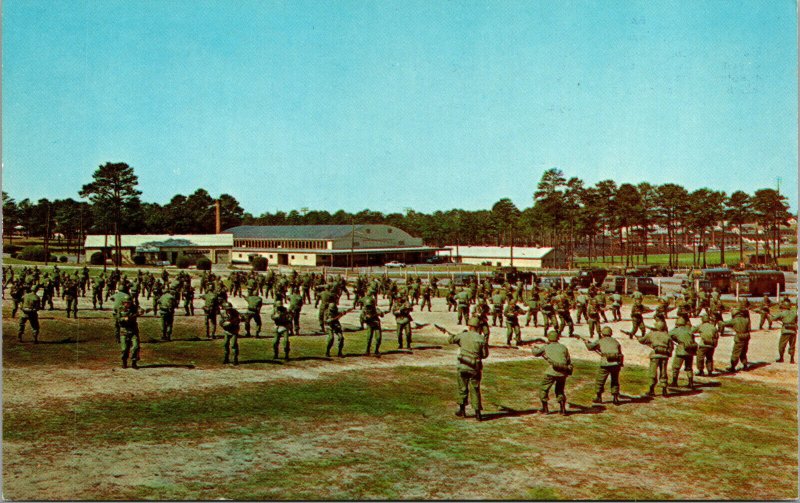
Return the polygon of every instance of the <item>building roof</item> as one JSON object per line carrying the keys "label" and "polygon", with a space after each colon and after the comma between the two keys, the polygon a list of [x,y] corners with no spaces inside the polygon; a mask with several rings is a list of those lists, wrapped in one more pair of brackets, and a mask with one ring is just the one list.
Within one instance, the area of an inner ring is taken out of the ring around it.
{"label": "building roof", "polygon": [[[137,247],[150,249],[161,248],[186,247],[233,247],[233,233],[217,234],[175,235],[121,235],[121,247]],[[102,248],[106,246],[106,235],[86,235],[85,248]],[[113,247],[115,239],[113,235],[107,235],[107,247]]]}
{"label": "building roof", "polygon": [[[256,226],[247,225],[228,228],[224,232],[232,233],[235,239],[318,239],[323,240],[344,238],[350,236],[354,229],[353,225],[289,225],[267,226]],[[379,225],[355,225],[355,230],[357,233],[372,227],[393,227],[385,225]]]}
{"label": "building roof", "polygon": [[422,246],[409,246],[407,247],[369,248],[353,248],[352,251],[348,248],[336,249],[306,249],[284,248],[254,248],[244,247],[235,249],[237,252],[256,251],[261,252],[301,254],[306,253],[310,254],[325,255],[335,254],[335,255],[358,254],[381,253],[425,252],[443,250],[446,248]]}
{"label": "building roof", "polygon": [[[510,258],[511,254],[511,247],[483,246],[460,246],[450,245],[447,247],[452,249],[452,256],[456,256],[456,250],[458,250],[458,255],[462,257],[490,258]],[[532,247],[513,247],[513,254],[515,259],[541,259],[553,251],[555,248],[547,247],[540,248]]]}

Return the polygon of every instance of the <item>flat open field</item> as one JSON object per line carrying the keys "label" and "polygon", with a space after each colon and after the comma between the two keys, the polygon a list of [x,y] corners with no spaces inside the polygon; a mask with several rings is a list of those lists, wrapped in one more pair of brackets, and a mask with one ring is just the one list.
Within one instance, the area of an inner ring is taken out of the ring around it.
{"label": "flat open field", "polygon": [[[176,312],[174,341],[161,344],[157,318],[142,318],[142,369],[121,369],[109,311],[81,311],[79,320],[67,320],[63,311],[43,311],[41,343],[16,342],[17,320],[10,319],[10,302],[3,303],[3,497],[10,499],[562,499],[784,499],[797,497],[797,366],[775,362],[778,330],[754,332],[749,354],[757,369],[696,379],[699,389],[674,388],[670,397],[646,398],[648,349],[618,332],[631,322],[611,323],[627,357],[622,376],[623,405],[592,404],[598,356],[587,351],[578,339],[564,339],[578,365],[567,385],[570,415],[540,415],[536,387],[547,365],[531,356],[528,348],[505,348],[505,329],[493,328],[482,388],[487,421],[455,418],[455,347],[429,325],[414,332],[414,351],[398,350],[392,315],[384,317],[383,357],[364,357],[365,341],[354,312],[343,318],[346,339],[345,358],[324,358],[324,336],[311,334],[318,328],[316,310],[307,305],[301,318],[305,334],[292,339],[291,360],[272,360],[270,308],[264,307],[266,339],[241,339],[241,366],[222,366],[221,340],[205,341],[202,316],[184,317],[182,308]],[[413,313],[418,323],[436,322],[460,331],[441,298],[434,301],[433,312]],[[717,368],[727,367],[733,337],[723,337],[716,355]],[[542,328],[523,328],[523,340],[542,336]],[[588,334],[586,325],[577,325],[578,334]]]}

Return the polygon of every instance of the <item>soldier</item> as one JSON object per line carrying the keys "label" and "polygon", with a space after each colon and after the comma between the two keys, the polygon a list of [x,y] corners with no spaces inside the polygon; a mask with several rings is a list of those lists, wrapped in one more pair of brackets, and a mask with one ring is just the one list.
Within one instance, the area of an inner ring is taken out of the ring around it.
{"label": "soldier", "polygon": [[511,346],[512,334],[514,337],[516,346],[519,346],[521,342],[521,330],[518,318],[519,315],[525,313],[513,302],[509,302],[506,306],[503,314],[504,314],[506,325],[506,331],[507,345]]}
{"label": "soldier", "polygon": [[640,343],[651,347],[653,351],[650,355],[650,366],[649,370],[651,381],[647,396],[654,396],[656,384],[660,381],[662,389],[662,395],[667,397],[667,365],[672,352],[672,343],[670,335],[666,332],[666,325],[663,321],[659,320],[655,322],[655,329],[636,339]]}
{"label": "soldier", "polygon": [[283,337],[284,360],[289,360],[290,344],[289,338],[292,326],[292,320],[286,308],[279,304],[275,304],[272,316],[271,316],[276,326],[276,334],[273,346],[273,351],[274,359],[278,359],[279,353],[280,342]]}
{"label": "soldier", "polygon": [[380,346],[382,338],[382,331],[380,318],[384,314],[381,310],[377,308],[374,301],[365,303],[364,307],[362,310],[363,319],[368,328],[366,355],[369,355],[372,343],[373,337],[375,338],[375,348],[374,352],[376,356],[380,356]]}
{"label": "soldier", "polygon": [[177,302],[174,291],[169,290],[158,298],[158,308],[161,319],[162,335],[162,340],[170,341],[173,333],[174,312]]}
{"label": "soldier", "polygon": [[558,298],[557,309],[560,324],[558,330],[559,337],[567,325],[569,327],[568,336],[573,338],[574,332],[574,326],[570,311],[570,300],[566,292],[562,292]]}
{"label": "soldier", "polygon": [[184,291],[184,302],[185,316],[194,316],[194,303],[193,305],[194,295],[195,291],[191,284],[187,282],[186,287]]}
{"label": "soldier", "polygon": [[600,316],[598,308],[596,299],[590,299],[588,307],[587,312],[585,316],[589,323],[589,337],[592,338],[596,330],[599,339],[601,333],[600,320]]}
{"label": "soldier", "polygon": [[115,340],[117,343],[121,343],[121,329],[120,318],[122,315],[124,301],[132,301],[131,296],[122,289],[111,297],[112,303],[112,317],[114,318],[115,326]]}
{"label": "soldier", "polygon": [[689,389],[694,389],[694,384],[693,380],[694,374],[692,369],[698,346],[695,341],[691,327],[687,327],[686,321],[682,318],[678,318],[674,329],[668,333],[676,347],[672,364],[672,377],[671,386],[678,387],[678,377],[681,367],[683,367],[687,377]]}
{"label": "soldier", "polygon": [[12,318],[15,318],[18,310],[22,303],[22,300],[26,292],[26,289],[22,280],[22,278],[12,286],[10,294],[13,302],[12,314]]}
{"label": "soldier", "polygon": [[447,307],[449,312],[456,309],[456,299],[455,301],[456,291],[455,286],[451,283],[449,287],[448,291],[446,295],[446,301]]}
{"label": "soldier", "polygon": [[238,343],[238,337],[241,321],[239,312],[233,306],[229,301],[226,301],[222,307],[220,324],[224,331],[224,357],[223,364],[230,364],[229,356],[231,348],[233,349],[234,358],[233,359],[233,364],[238,365],[239,348]]}
{"label": "soldier", "polygon": [[489,347],[483,335],[475,330],[478,322],[478,318],[472,317],[467,320],[468,330],[457,334],[451,333],[437,326],[437,328],[449,335],[448,342],[459,346],[459,352],[457,358],[458,396],[458,409],[455,414],[458,417],[466,417],[466,405],[471,402],[477,420],[482,421],[482,407],[480,385],[482,377],[482,360],[489,356]]}
{"label": "soldier", "polygon": [[458,319],[457,323],[462,325],[462,319],[465,324],[468,320],[469,314],[470,293],[463,290],[456,294],[455,299],[457,306]]}
{"label": "soldier", "polygon": [[588,313],[587,311],[589,298],[584,293],[580,293],[576,298],[576,316],[575,323],[581,323],[581,319],[583,318],[588,321]]}
{"label": "soldier", "polygon": [[426,285],[422,291],[422,303],[420,307],[420,311],[423,311],[425,306],[427,305],[430,313],[431,309],[431,304],[432,288],[430,285]]}
{"label": "soldier", "polygon": [[248,338],[251,334],[250,327],[251,321],[255,321],[256,328],[255,337],[259,338],[262,327],[262,322],[260,312],[263,305],[263,300],[261,296],[255,294],[255,290],[249,290],[246,298],[247,306],[247,312],[245,318],[245,323],[246,335]]}
{"label": "soldier", "polygon": [[630,331],[620,330],[629,336],[632,340],[638,330],[641,330],[642,336],[644,336],[646,328],[644,323],[643,316],[644,313],[653,311],[643,305],[641,301],[637,299],[632,306],[631,310],[632,330]]}
{"label": "soldier", "polygon": [[34,343],[38,343],[38,339],[40,327],[39,325],[38,312],[41,308],[40,299],[35,292],[35,287],[28,286],[26,290],[28,292],[22,297],[21,306],[22,312],[19,323],[18,338],[21,343],[25,329],[26,323],[30,322],[31,327],[34,339]]}
{"label": "soldier", "polygon": [[[337,356],[341,358],[343,355],[344,340],[343,331],[339,320],[345,313],[339,313],[337,304],[334,302],[329,302],[326,315],[326,323],[328,327],[328,333],[326,339],[326,357],[330,357],[330,352],[333,346],[335,336],[337,342]],[[376,355],[379,355],[380,336],[376,343]],[[367,354],[369,354],[369,341],[368,343]]]}
{"label": "soldier", "polygon": [[140,355],[138,350],[140,349],[138,323],[138,317],[141,313],[140,309],[129,298],[121,304],[117,314],[118,323],[123,332],[122,336],[117,341],[121,347],[121,353],[122,367],[126,369],[129,356],[131,360],[131,367],[137,369]]}
{"label": "soldier", "polygon": [[401,350],[403,347],[403,333],[406,337],[406,346],[410,351],[411,347],[412,334],[411,325],[412,318],[410,313],[414,309],[407,300],[405,301],[398,301],[393,312],[396,321],[397,331],[398,346]]}
{"label": "soldier", "polygon": [[548,402],[549,391],[555,383],[555,392],[556,398],[559,403],[560,414],[567,415],[566,406],[567,399],[565,393],[565,386],[568,376],[572,374],[573,369],[568,349],[563,345],[558,342],[559,336],[555,330],[552,330],[547,333],[548,344],[534,347],[531,350],[534,357],[542,357],[550,364],[550,368],[546,372],[540,387],[539,397],[542,405],[541,413],[545,414],[549,413]]}
{"label": "soldier", "polygon": [[599,372],[596,382],[596,396],[593,403],[602,403],[602,394],[607,380],[610,375],[610,387],[614,405],[619,405],[619,395],[620,391],[619,376],[624,360],[620,344],[612,337],[613,333],[611,327],[604,327],[599,333],[599,341],[583,340],[588,350],[597,352],[601,355],[601,359]]}
{"label": "soldier", "polygon": [[289,303],[288,310],[292,318],[293,322],[293,328],[292,333],[296,335],[300,333],[300,317],[303,304],[304,303],[302,294],[297,293],[292,293],[289,297]]}
{"label": "soldier", "polygon": [[209,285],[203,296],[204,304],[203,308],[205,321],[206,335],[207,338],[212,339],[216,337],[217,320],[217,316],[220,307],[219,298],[213,286]]}
{"label": "soldier", "polygon": [[600,290],[595,297],[597,306],[597,310],[602,319],[604,323],[608,322],[605,311],[607,304],[607,298],[604,292]]}
{"label": "soldier", "polygon": [[551,326],[557,329],[558,327],[558,321],[556,313],[555,300],[545,297],[545,300],[541,303],[541,307],[543,316],[544,332],[545,334],[548,333]]}
{"label": "soldier", "polygon": [[64,284],[62,289],[66,302],[66,312],[67,318],[70,318],[71,311],[74,319],[77,319],[78,305],[78,294],[79,286],[77,282],[71,279],[67,279]]}
{"label": "soldier", "polygon": [[489,321],[490,308],[482,294],[478,299],[473,310],[473,316],[478,318],[478,323],[476,329],[479,333],[483,334],[487,342],[490,334]]}
{"label": "soldier", "polygon": [[526,318],[526,327],[530,326],[531,319],[533,319],[534,327],[538,327],[538,316],[540,301],[538,292],[535,289],[532,294],[530,299],[528,299],[526,303],[528,308]]}
{"label": "soldier", "polygon": [[[326,287],[316,296],[316,300],[318,307],[318,318],[320,326],[320,330],[324,333],[326,330],[326,315],[328,307],[327,305],[331,299],[331,291]],[[368,295],[366,299],[362,299],[362,303],[363,302],[367,301],[367,298],[371,299],[374,303],[374,298]]]}
{"label": "soldier", "polygon": [[92,291],[92,299],[93,309],[97,311],[97,304],[99,303],[101,311],[103,308],[103,289],[105,285],[105,278],[102,272],[94,281]]}
{"label": "soldier", "polygon": [[707,369],[708,375],[711,376],[714,370],[714,356],[715,350],[718,344],[719,336],[716,324],[710,322],[709,314],[705,313],[701,317],[702,324],[692,328],[692,333],[698,333],[700,337],[696,358],[696,363],[698,370],[696,375],[705,375],[703,371]]}
{"label": "soldier", "polygon": [[778,321],[782,323],[782,327],[778,347],[779,356],[776,362],[784,362],[783,357],[787,344],[789,348],[790,363],[795,363],[795,351],[798,327],[797,320],[797,305],[793,303],[784,302],[781,306],[784,310],[774,316],[770,316],[770,321]]}
{"label": "soldier", "polygon": [[500,319],[500,327],[503,328],[503,314],[504,308],[505,296],[502,292],[498,291],[493,294],[491,298],[493,303],[492,310],[492,326],[497,326],[497,320]]}
{"label": "soldier", "polygon": [[731,326],[735,331],[734,344],[731,355],[731,366],[726,370],[729,372],[735,372],[737,363],[741,361],[743,365],[743,370],[748,370],[747,354],[750,337],[750,323],[741,310],[735,310],[733,319],[721,323],[724,327]]}
{"label": "soldier", "polygon": [[769,330],[772,330],[772,319],[770,315],[772,303],[769,295],[765,293],[761,304],[758,309],[760,316],[759,324],[758,329],[762,331],[765,322],[767,322]]}

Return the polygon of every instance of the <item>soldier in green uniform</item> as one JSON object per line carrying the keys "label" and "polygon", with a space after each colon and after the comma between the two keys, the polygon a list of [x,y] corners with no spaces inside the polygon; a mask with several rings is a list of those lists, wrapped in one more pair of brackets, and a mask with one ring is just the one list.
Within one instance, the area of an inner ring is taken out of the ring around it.
{"label": "soldier in green uniform", "polygon": [[411,312],[413,309],[410,303],[406,300],[399,300],[396,304],[393,312],[396,321],[397,331],[398,346],[401,350],[403,347],[403,336],[405,333],[406,341],[406,345],[407,349],[411,349],[412,332],[411,327],[411,320],[412,322]]}
{"label": "soldier in green uniform", "polygon": [[643,314],[647,312],[651,312],[650,308],[645,307],[641,301],[641,300],[636,299],[631,308],[632,331],[628,331],[622,330],[622,332],[628,335],[631,340],[640,329],[643,337],[646,329],[643,318]]}
{"label": "soldier in green uniform", "polygon": [[[326,340],[326,357],[330,357],[330,352],[333,346],[334,338],[336,338],[337,346],[337,357],[343,357],[344,338],[341,324],[339,320],[344,313],[339,313],[337,303],[331,302],[328,305],[326,316],[326,322],[328,329]],[[376,347],[375,355],[379,355],[379,351],[378,348],[380,343],[379,338]],[[369,354],[369,344],[368,342],[367,354]]]}
{"label": "soldier in green uniform", "polygon": [[575,323],[581,323],[582,318],[588,321],[588,304],[589,300],[586,294],[581,293],[575,298],[576,308],[576,314]]}
{"label": "soldier in green uniform", "polygon": [[613,333],[611,327],[603,327],[599,334],[599,340],[595,341],[584,339],[584,342],[588,350],[596,352],[601,355],[601,359],[599,372],[596,382],[596,396],[593,403],[602,403],[602,396],[606,382],[610,375],[610,388],[612,395],[614,405],[619,405],[619,395],[620,391],[619,376],[624,360],[620,344],[612,337]]}
{"label": "soldier in green uniform", "polygon": [[492,295],[491,299],[493,304],[492,307],[492,326],[497,326],[497,321],[500,320],[500,327],[503,327],[503,314],[504,308],[505,296],[502,292],[498,291]]}
{"label": "soldier in green uniform", "polygon": [[122,367],[126,369],[129,356],[131,360],[131,367],[135,369],[138,368],[137,362],[139,361],[140,357],[139,351],[140,347],[139,340],[138,317],[141,313],[140,309],[133,303],[132,299],[128,298],[122,302],[116,314],[119,326],[122,330],[122,335],[117,342],[120,343],[121,353]]}
{"label": "soldier in green uniform", "polygon": [[451,283],[449,287],[448,291],[446,295],[446,301],[447,307],[449,312],[456,309],[456,301],[455,299],[456,295],[456,291],[455,286]]}
{"label": "soldier in green uniform", "polygon": [[562,292],[558,298],[557,309],[557,313],[559,317],[558,335],[560,336],[564,328],[568,326],[569,327],[568,336],[573,338],[574,332],[574,325],[570,311],[571,304],[570,299],[566,292]]}
{"label": "soldier in green uniform", "polygon": [[251,334],[250,326],[252,320],[255,324],[256,328],[255,337],[258,338],[262,328],[261,309],[263,305],[263,300],[261,296],[255,294],[255,290],[249,290],[246,298],[247,306],[247,312],[245,318],[245,325],[246,335],[248,338]]}
{"label": "soldier in green uniform", "polygon": [[694,389],[693,372],[693,365],[698,346],[695,341],[691,327],[688,327],[686,321],[682,318],[678,318],[674,329],[668,333],[675,346],[674,355],[672,365],[672,377],[671,386],[678,386],[678,377],[681,367],[683,367],[688,381],[688,388]]}
{"label": "soldier in green uniform", "polygon": [[541,412],[545,414],[549,413],[548,404],[548,398],[550,389],[555,385],[555,392],[556,398],[559,403],[560,413],[564,415],[567,413],[566,406],[567,399],[565,393],[565,386],[568,376],[572,374],[573,369],[568,349],[558,341],[559,335],[554,329],[547,333],[548,344],[534,347],[531,349],[533,356],[538,357],[542,357],[550,364],[550,368],[546,372],[543,380],[540,386],[539,396],[542,406]]}
{"label": "soldier in green uniform", "polygon": [[206,337],[212,339],[216,337],[217,320],[217,316],[219,312],[220,306],[219,298],[213,286],[209,285],[206,290],[203,296],[204,304],[203,308],[205,321]]}
{"label": "soldier in green uniform", "polygon": [[374,352],[376,356],[380,356],[380,346],[382,338],[382,330],[380,318],[383,316],[383,312],[379,309],[377,307],[373,301],[365,304],[362,310],[363,319],[368,328],[366,354],[369,355],[371,349],[373,337],[375,338],[375,345]]}
{"label": "soldier in green uniform", "polygon": [[469,317],[469,313],[470,293],[463,290],[456,294],[455,299],[457,306],[458,319],[457,323],[462,325],[462,321],[467,322]]}
{"label": "soldier in green uniform", "polygon": [[115,322],[115,330],[114,334],[116,343],[121,343],[121,329],[120,318],[122,315],[124,301],[132,301],[131,296],[125,290],[124,286],[123,288],[112,295],[110,299],[112,302],[112,316]]}
{"label": "soldier in green uniform", "polygon": [[534,327],[538,327],[538,313],[540,309],[540,299],[538,294],[535,289],[532,294],[530,299],[528,299],[526,303],[527,307],[526,323],[526,327],[530,326],[531,319],[533,319]]}
{"label": "soldier in green uniform", "polygon": [[233,364],[238,365],[239,348],[238,339],[241,321],[239,312],[233,306],[230,302],[226,301],[222,307],[220,324],[224,331],[224,357],[223,364],[230,364],[230,352],[233,348]]}
{"label": "soldier in green uniform", "polygon": [[74,319],[77,319],[78,305],[78,294],[79,286],[77,282],[71,279],[67,279],[64,284],[62,291],[66,302],[66,312],[67,318],[70,318],[70,313],[72,313]]}
{"label": "soldier in green uniform", "polygon": [[698,370],[696,375],[705,375],[703,371],[707,370],[709,377],[714,372],[714,356],[715,350],[718,344],[719,336],[716,324],[710,322],[710,316],[705,312],[701,317],[701,324],[692,328],[692,333],[699,333],[700,340],[698,344],[696,359],[696,363]]}
{"label": "soldier in green uniform", "polygon": [[758,328],[760,330],[762,330],[765,323],[766,322],[770,331],[772,327],[771,309],[772,303],[769,295],[765,293],[761,304],[758,309],[760,317]]}
{"label": "soldier in green uniform", "polygon": [[98,302],[102,311],[103,307],[103,289],[105,285],[105,276],[101,273],[94,281],[92,291],[92,299],[93,309],[97,309]]}
{"label": "soldier in green uniform", "polygon": [[27,292],[22,299],[21,306],[22,312],[19,323],[18,338],[21,343],[25,329],[26,323],[30,322],[31,327],[34,339],[34,343],[38,343],[38,338],[40,329],[38,316],[38,312],[41,308],[40,299],[35,292],[35,287],[28,286],[26,290]]}
{"label": "soldier in green uniform", "polygon": [[656,384],[660,381],[662,389],[662,395],[667,397],[667,368],[669,359],[672,353],[672,341],[670,336],[666,330],[666,324],[660,320],[656,322],[655,329],[637,339],[640,343],[651,347],[653,350],[650,355],[650,366],[649,370],[651,381],[650,387],[647,394],[654,397]]}
{"label": "soldier in green uniform", "polygon": [[422,302],[420,307],[420,311],[423,311],[426,305],[427,305],[429,312],[431,311],[431,299],[433,291],[433,287],[430,285],[426,285],[422,291]]}
{"label": "soldier in green uniform", "polygon": [[607,298],[602,290],[596,294],[595,298],[596,302],[597,310],[604,323],[608,322],[605,311],[607,304]]}
{"label": "soldier in green uniform", "polygon": [[26,289],[22,280],[21,279],[12,286],[10,293],[13,303],[12,314],[12,318],[15,318],[18,310],[22,303],[22,300],[26,292]]}
{"label": "soldier in green uniform", "polygon": [[194,303],[193,305],[195,291],[194,290],[190,283],[187,283],[183,293],[183,299],[185,314],[185,316],[194,316]]}
{"label": "soldier in green uniform", "polygon": [[[328,308],[328,304],[331,300],[332,294],[329,288],[326,287],[317,295],[316,300],[318,307],[318,319],[320,326],[320,330],[325,333],[326,330],[326,315]],[[374,297],[368,294],[367,296],[361,300],[362,304],[370,301],[374,302]]]}
{"label": "soldier in green uniform", "polygon": [[292,318],[293,324],[293,328],[292,333],[296,335],[300,334],[300,317],[303,304],[304,304],[303,297],[300,293],[292,293],[289,297],[289,303],[288,310]]}
{"label": "soldier in green uniform", "polygon": [[482,408],[480,384],[482,377],[482,360],[489,356],[489,348],[484,336],[476,331],[478,320],[474,316],[467,320],[468,330],[456,334],[447,332],[449,336],[448,343],[459,345],[459,352],[457,358],[458,398],[458,409],[455,414],[458,417],[466,417],[466,404],[471,403],[478,421],[482,420]]}
{"label": "soldier in green uniform", "polygon": [[589,323],[589,338],[593,337],[596,330],[598,337],[601,335],[600,316],[597,304],[596,298],[594,298],[589,301],[587,311],[585,315]]}
{"label": "soldier in green uniform", "polygon": [[774,316],[770,316],[770,321],[778,321],[782,323],[782,327],[778,347],[779,356],[776,362],[783,362],[783,356],[788,344],[789,350],[790,363],[795,363],[795,351],[798,328],[797,319],[797,305],[793,303],[782,303],[781,306],[784,310]]}
{"label": "soldier in green uniform", "polygon": [[173,333],[174,311],[177,304],[176,296],[174,291],[170,290],[158,297],[158,309],[161,320],[162,336],[162,340],[170,341]]}
{"label": "soldier in green uniform", "polygon": [[518,347],[521,342],[521,330],[518,318],[519,314],[524,314],[524,311],[514,302],[509,302],[506,306],[503,314],[504,314],[506,325],[506,333],[507,345],[511,346],[512,335],[514,338],[515,343]]}
{"label": "soldier in green uniform", "polygon": [[558,321],[556,313],[555,300],[547,297],[546,296],[544,300],[541,304],[541,308],[543,316],[544,334],[548,333],[550,328],[551,327],[558,328]]}
{"label": "soldier in green uniform", "polygon": [[284,359],[289,360],[290,344],[289,337],[291,332],[292,324],[291,318],[286,308],[279,304],[275,304],[272,316],[271,315],[276,327],[276,333],[273,345],[273,351],[274,359],[278,359],[281,339],[283,340]]}
{"label": "soldier in green uniform", "polygon": [[733,319],[721,323],[724,327],[731,326],[735,332],[733,349],[731,355],[731,366],[726,370],[729,372],[735,372],[737,363],[741,361],[743,365],[743,370],[748,370],[747,354],[750,337],[750,322],[740,310],[735,310]]}

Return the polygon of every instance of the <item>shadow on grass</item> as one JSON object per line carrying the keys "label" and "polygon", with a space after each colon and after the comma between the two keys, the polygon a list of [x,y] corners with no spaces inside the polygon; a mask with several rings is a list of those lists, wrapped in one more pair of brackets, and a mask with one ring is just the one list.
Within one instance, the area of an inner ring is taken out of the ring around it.
{"label": "shadow on grass", "polygon": [[500,419],[508,417],[517,417],[531,415],[539,413],[541,409],[534,409],[516,410],[500,405],[498,412],[485,413],[481,416],[483,421],[488,421]]}
{"label": "shadow on grass", "polygon": [[283,361],[279,360],[269,359],[251,359],[249,360],[239,360],[239,365],[255,364],[262,363],[270,364],[275,365],[283,365]]}
{"label": "shadow on grass", "polygon": [[630,395],[620,394],[620,405],[633,404],[649,403],[653,400],[653,396],[643,395],[638,395],[634,396]]}
{"label": "shadow on grass", "polygon": [[138,367],[139,369],[156,368],[177,368],[192,369],[196,368],[195,365],[187,364],[139,364]]}
{"label": "shadow on grass", "polygon": [[413,354],[413,350],[397,349],[395,350],[384,351],[380,354],[382,355],[403,354]]}
{"label": "shadow on grass", "polygon": [[[605,411],[606,407],[602,405],[596,404],[590,406],[586,406],[569,402],[568,401],[567,416],[582,414],[599,414]],[[557,412],[557,409],[554,411]]]}
{"label": "shadow on grass", "polygon": [[722,383],[717,381],[699,382],[695,381],[694,385],[696,389],[697,388],[717,388],[722,386]]}
{"label": "shadow on grass", "polygon": [[666,398],[693,396],[701,394],[703,391],[699,389],[682,389],[678,390],[674,388],[668,388],[668,394]]}
{"label": "shadow on grass", "polygon": [[39,340],[38,344],[74,344],[78,343],[78,341],[69,337],[63,339],[52,341],[45,341]]}
{"label": "shadow on grass", "polygon": [[415,350],[427,350],[438,349],[442,349],[442,346],[434,345],[430,345],[426,346],[415,346],[411,349]]}
{"label": "shadow on grass", "polygon": [[334,359],[330,357],[318,356],[300,356],[302,357],[290,358],[291,361],[331,361]]}

